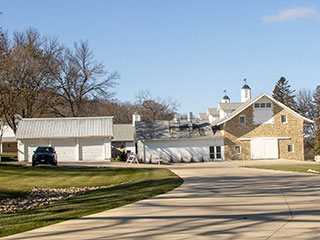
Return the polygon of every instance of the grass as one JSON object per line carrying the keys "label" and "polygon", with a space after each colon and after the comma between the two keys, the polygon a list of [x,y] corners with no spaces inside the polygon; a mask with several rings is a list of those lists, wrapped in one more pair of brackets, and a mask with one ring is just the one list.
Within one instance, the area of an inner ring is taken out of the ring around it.
{"label": "grass", "polygon": [[79,217],[122,206],[143,199],[149,198],[169,191],[181,185],[184,181],[167,169],[124,169],[96,168],[38,167],[34,168],[18,166],[0,165],[0,199],[23,197],[35,186],[45,188],[61,188],[72,187],[95,186],[107,186],[113,184],[125,183],[125,184],[94,191],[49,205],[38,207],[31,210],[23,210],[10,214],[0,214],[0,237],[14,234],[56,223],[70,219]]}
{"label": "grass", "polygon": [[273,170],[285,171],[298,172],[307,173],[308,169],[313,169],[311,170],[319,171],[320,173],[320,165],[266,165],[262,166],[247,166],[250,168],[266,169]]}

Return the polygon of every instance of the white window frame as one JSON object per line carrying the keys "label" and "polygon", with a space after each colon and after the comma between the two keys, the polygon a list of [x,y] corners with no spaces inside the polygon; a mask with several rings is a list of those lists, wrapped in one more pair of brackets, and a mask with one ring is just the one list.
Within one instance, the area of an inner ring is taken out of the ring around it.
{"label": "white window frame", "polygon": [[272,107],[272,103],[266,103],[266,108],[271,108]]}
{"label": "white window frame", "polygon": [[241,154],[241,146],[240,145],[236,145],[235,148],[236,155],[237,154]]}
{"label": "white window frame", "polygon": [[[239,118],[239,123],[242,125],[246,124],[246,116],[244,115],[240,115]],[[244,120],[244,122],[241,122],[242,117]]]}
{"label": "white window frame", "polygon": [[[288,122],[287,119],[287,115],[283,114],[281,116],[281,123],[287,123]],[[283,121],[283,117],[285,117],[285,121]]]}
{"label": "white window frame", "polygon": [[[294,151],[294,144],[288,144],[288,153],[293,153]],[[289,147],[289,146],[291,146],[291,152]]]}

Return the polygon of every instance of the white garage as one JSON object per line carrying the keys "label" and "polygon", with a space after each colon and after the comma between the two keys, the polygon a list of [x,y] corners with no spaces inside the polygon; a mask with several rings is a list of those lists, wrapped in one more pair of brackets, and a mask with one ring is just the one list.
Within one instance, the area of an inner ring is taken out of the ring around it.
{"label": "white garage", "polygon": [[278,151],[279,153],[278,146],[278,139],[276,138],[254,138],[253,140],[252,138],[250,142],[251,146],[251,158],[252,160],[263,159],[278,159]]}
{"label": "white garage", "polygon": [[62,118],[24,119],[19,122],[17,133],[18,147],[18,157],[19,161],[24,161],[31,162],[33,151],[39,146],[52,146],[55,148],[58,158],[58,162],[86,160],[103,160],[111,158],[111,139],[113,136],[113,117],[96,117],[94,118]]}

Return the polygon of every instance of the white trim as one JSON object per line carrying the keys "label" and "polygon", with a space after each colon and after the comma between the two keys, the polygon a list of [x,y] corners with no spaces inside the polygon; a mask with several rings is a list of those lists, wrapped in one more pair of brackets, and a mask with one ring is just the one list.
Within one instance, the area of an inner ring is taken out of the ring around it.
{"label": "white trim", "polygon": [[[288,153],[294,153],[294,144],[289,144],[287,145],[288,149]],[[292,147],[292,151],[289,151],[289,145],[293,146]]]}
{"label": "white trim", "polygon": [[[281,123],[285,123],[283,124],[288,123],[287,116],[286,114],[281,114]],[[285,117],[285,121],[283,121],[283,117],[282,119],[283,115]]]}
{"label": "white trim", "polygon": [[257,137],[253,138],[239,138],[236,140],[241,141],[249,141],[253,139],[262,139],[260,140],[265,139],[272,139],[285,140],[289,140],[292,138],[290,137]]}
{"label": "white trim", "polygon": [[[244,125],[246,124],[246,116],[244,115],[240,115],[239,118],[239,124]],[[244,121],[242,124],[241,119],[242,117],[244,120]]]}

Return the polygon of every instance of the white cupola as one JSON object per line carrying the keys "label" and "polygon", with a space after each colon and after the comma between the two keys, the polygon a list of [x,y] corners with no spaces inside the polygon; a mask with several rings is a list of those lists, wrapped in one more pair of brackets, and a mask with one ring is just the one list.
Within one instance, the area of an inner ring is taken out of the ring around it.
{"label": "white cupola", "polygon": [[140,121],[141,121],[141,117],[138,112],[135,112],[132,117],[132,122],[134,127],[135,126],[135,122]]}
{"label": "white cupola", "polygon": [[224,90],[224,94],[225,94],[221,101],[221,103],[230,103],[230,99],[226,94],[226,90]]}
{"label": "white cupola", "polygon": [[251,99],[251,88],[247,85],[246,80],[245,78],[244,81],[245,83],[241,89],[241,102],[244,102],[250,99]]}

